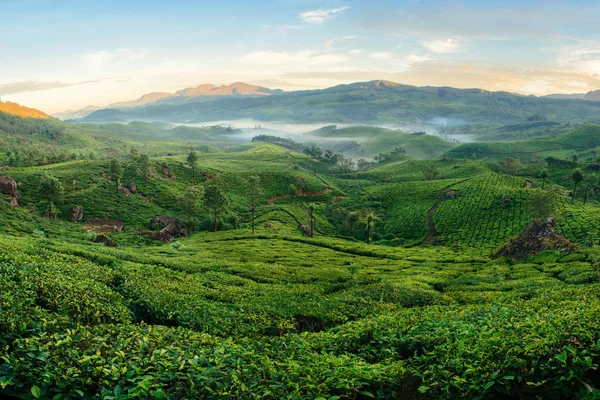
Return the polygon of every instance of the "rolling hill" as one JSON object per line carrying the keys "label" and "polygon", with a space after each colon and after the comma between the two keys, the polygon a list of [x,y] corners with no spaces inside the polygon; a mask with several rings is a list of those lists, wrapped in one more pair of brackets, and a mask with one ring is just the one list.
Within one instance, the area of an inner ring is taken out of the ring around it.
{"label": "rolling hill", "polygon": [[418,87],[383,81],[370,81],[337,86],[325,89],[279,93],[275,96],[244,97],[240,96],[224,96],[209,102],[198,101],[182,104],[158,104],[124,110],[98,110],[82,120],[90,122],[127,121],[140,120],[184,123],[249,118],[262,121],[278,121],[294,123],[370,123],[397,122],[446,125],[499,125],[524,123],[533,115],[541,114],[546,119],[556,122],[576,121],[581,122],[593,122],[599,120],[600,102],[545,98],[502,92],[492,92],[480,89],[458,89],[447,87]]}
{"label": "rolling hill", "polygon": [[51,117],[36,109],[23,106],[16,103],[10,102],[4,102],[0,101],[0,113],[2,113],[24,118],[46,119]]}

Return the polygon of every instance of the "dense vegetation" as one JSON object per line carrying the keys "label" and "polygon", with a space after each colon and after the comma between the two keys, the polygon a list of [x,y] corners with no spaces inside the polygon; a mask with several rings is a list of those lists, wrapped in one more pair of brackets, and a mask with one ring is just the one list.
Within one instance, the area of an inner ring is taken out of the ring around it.
{"label": "dense vegetation", "polygon": [[[0,289],[0,393],[27,399],[185,399],[199,398],[300,399],[498,399],[502,398],[599,399],[600,329],[599,265],[600,187],[596,149],[600,142],[600,129],[593,125],[578,127],[552,137],[529,139],[525,142],[456,145],[433,136],[366,127],[341,128],[327,126],[309,137],[359,138],[369,133],[372,158],[360,160],[314,144],[285,148],[298,143],[268,135],[249,143],[236,138],[241,133],[227,127],[190,127],[136,122],[125,125],[61,124],[65,130],[58,137],[26,132],[1,133],[0,176],[14,178],[18,194],[6,177],[0,183]],[[574,243],[568,248],[551,248],[524,258],[494,257],[493,252],[539,218],[554,217],[557,232]],[[45,157],[41,147],[60,148],[64,158]],[[431,143],[441,143],[445,149],[432,150]],[[538,115],[530,123],[546,122]]]}

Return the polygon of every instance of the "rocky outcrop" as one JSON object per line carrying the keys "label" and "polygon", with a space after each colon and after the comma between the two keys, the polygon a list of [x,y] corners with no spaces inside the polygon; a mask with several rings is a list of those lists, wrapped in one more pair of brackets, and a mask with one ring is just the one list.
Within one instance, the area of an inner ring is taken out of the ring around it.
{"label": "rocky outcrop", "polygon": [[19,206],[18,201],[16,197],[12,197],[14,198],[11,198],[10,203],[11,207],[14,208],[18,207]]}
{"label": "rocky outcrop", "polygon": [[555,222],[553,218],[546,218],[537,220],[526,226],[521,234],[504,245],[492,256],[497,257],[507,257],[515,259],[523,260],[529,257],[530,255],[539,253],[545,250],[562,250],[572,252],[577,251],[577,246],[568,240],[561,234],[555,231]]}
{"label": "rocky outcrop", "polygon": [[1,166],[0,171],[10,171],[12,168],[9,166],[7,165],[2,167]]}
{"label": "rocky outcrop", "polygon": [[121,231],[124,227],[124,222],[117,220],[111,220],[99,219],[96,218],[88,220],[84,223],[84,227],[91,231],[107,233],[108,232]]}
{"label": "rocky outcrop", "polygon": [[78,222],[82,220],[84,215],[83,213],[83,209],[82,208],[78,206],[74,206],[72,209],[71,215],[69,219],[72,223]]}
{"label": "rocky outcrop", "polygon": [[0,191],[4,194],[12,197],[16,197],[17,191],[17,185],[15,180],[7,176],[0,176]]}
{"label": "rocky outcrop", "polygon": [[118,189],[119,193],[121,193],[125,195],[127,197],[131,194],[128,188],[127,188],[120,186]]}
{"label": "rocky outcrop", "polygon": [[169,169],[168,163],[165,162],[165,163],[160,164],[161,168],[161,174],[170,179],[175,180],[176,180],[176,178],[175,174],[171,173]]}
{"label": "rocky outcrop", "polygon": [[74,188],[76,186],[81,182],[77,179],[73,179],[71,183]]}
{"label": "rocky outcrop", "polygon": [[303,225],[299,225],[298,228],[299,231],[306,236],[310,237],[310,230],[307,226]]}
{"label": "rocky outcrop", "polygon": [[127,189],[132,193],[136,193],[137,191],[137,185],[133,182],[132,182],[127,185]]}
{"label": "rocky outcrop", "polygon": [[150,223],[151,228],[160,228],[160,230],[151,234],[150,239],[165,242],[169,242],[173,241],[176,236],[180,235],[181,231],[181,226],[178,218],[171,218],[164,216],[156,216]]}
{"label": "rocky outcrop", "polygon": [[96,243],[103,243],[105,246],[110,247],[118,247],[118,244],[114,241],[108,237],[104,235],[98,235],[93,241]]}

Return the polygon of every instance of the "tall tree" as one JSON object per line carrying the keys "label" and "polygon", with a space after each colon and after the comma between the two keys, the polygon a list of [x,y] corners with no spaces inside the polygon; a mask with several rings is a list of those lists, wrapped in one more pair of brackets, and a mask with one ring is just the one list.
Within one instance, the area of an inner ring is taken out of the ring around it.
{"label": "tall tree", "polygon": [[572,158],[572,165],[574,169],[578,164],[579,160],[579,158],[578,154],[574,154]]}
{"label": "tall tree", "polygon": [[543,169],[540,173],[540,177],[542,180],[542,190],[544,189],[547,178],[549,177],[549,173],[547,169]]}
{"label": "tall tree", "polygon": [[150,174],[151,164],[150,157],[146,154],[139,154],[138,158],[137,159],[138,168],[138,172],[143,178],[145,183],[147,183],[147,179]]}
{"label": "tall tree", "polygon": [[262,196],[264,196],[261,185],[260,177],[256,176],[250,176],[248,179],[248,194],[250,202],[251,208],[251,215],[252,223],[251,221],[252,229],[252,234],[256,233],[255,232],[255,214],[256,208]]}
{"label": "tall tree", "polygon": [[200,200],[202,199],[204,192],[204,188],[200,186],[192,186],[187,188],[181,196],[177,199],[181,206],[183,210],[185,218],[186,226],[190,232],[195,228],[196,215],[200,207]]}
{"label": "tall tree", "polygon": [[120,181],[123,175],[124,171],[124,170],[120,162],[115,158],[113,158],[110,163],[108,174],[109,172],[109,175],[110,179],[114,181],[116,186],[116,193],[118,193],[120,184]]}
{"label": "tall tree", "polygon": [[194,182],[195,184],[196,178],[196,171],[198,159],[199,158],[197,154],[194,150],[191,150],[187,157],[187,162],[188,164],[192,170],[192,182]]}
{"label": "tall tree", "polygon": [[354,237],[354,229],[356,225],[359,221],[360,219],[360,215],[356,212],[352,212],[348,214],[347,221],[348,226],[350,230],[350,234]]}
{"label": "tall tree", "polygon": [[210,211],[214,216],[214,232],[217,232],[218,227],[217,223],[219,214],[225,211],[228,204],[228,200],[223,194],[217,185],[213,183],[208,186],[205,190],[204,194],[203,203],[204,207]]}
{"label": "tall tree", "polygon": [[573,182],[574,187],[573,192],[573,201],[574,201],[576,194],[577,186],[583,181],[584,177],[580,168],[575,168],[577,169],[574,169],[571,175]]}
{"label": "tall tree", "polygon": [[41,178],[38,190],[40,197],[45,200],[49,202],[49,215],[52,220],[55,216],[54,211],[54,202],[60,201],[64,194],[64,188],[61,182],[55,177],[46,175]]}
{"label": "tall tree", "polygon": [[316,207],[314,203],[309,203],[304,205],[307,211],[309,218],[309,225],[310,237],[314,237],[315,224],[315,220],[314,213],[316,209]]}
{"label": "tall tree", "polygon": [[372,231],[373,231],[376,219],[372,214],[371,214],[367,216],[366,223],[365,236],[366,244],[370,244]]}
{"label": "tall tree", "polygon": [[536,189],[530,190],[529,198],[530,208],[532,215],[536,218],[541,218],[552,217],[556,209],[556,203],[552,192]]}
{"label": "tall tree", "polygon": [[597,186],[598,186],[598,179],[597,175],[593,174],[592,174],[585,176],[585,177],[583,181],[584,189],[584,199],[583,204],[585,205],[587,201],[588,195],[589,194],[593,195]]}

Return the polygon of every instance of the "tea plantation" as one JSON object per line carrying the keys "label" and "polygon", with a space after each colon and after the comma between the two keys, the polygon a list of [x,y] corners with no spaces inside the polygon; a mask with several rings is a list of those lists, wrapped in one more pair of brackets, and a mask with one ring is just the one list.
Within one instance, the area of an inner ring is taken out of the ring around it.
{"label": "tea plantation", "polygon": [[[121,126],[68,126],[60,139],[68,153],[90,148],[98,154],[49,162],[16,163],[13,152],[2,159],[0,176],[13,178],[20,195],[4,192],[0,202],[0,394],[29,399],[600,399],[600,248],[598,244],[600,209],[595,149],[600,143],[600,128],[591,125],[537,141],[531,152],[545,155],[540,162],[515,153],[526,142],[447,146],[449,154],[421,161],[408,155],[385,157],[360,170],[320,156],[302,154],[268,143],[235,144],[209,140],[219,133],[133,123]],[[568,248],[541,248],[525,257],[495,257],[497,249],[548,216],[555,220],[556,235],[571,242]],[[156,236],[158,216],[182,225],[172,237]],[[54,198],[41,182],[56,182],[62,187]],[[191,135],[186,149],[171,135]],[[98,230],[83,223],[89,219],[106,220]],[[106,228],[114,219],[125,224],[121,231]],[[365,128],[349,129],[339,135],[361,135]],[[410,152],[434,157],[428,147]],[[197,153],[197,162],[188,156],[190,145]],[[7,134],[4,143],[19,142]]]}

